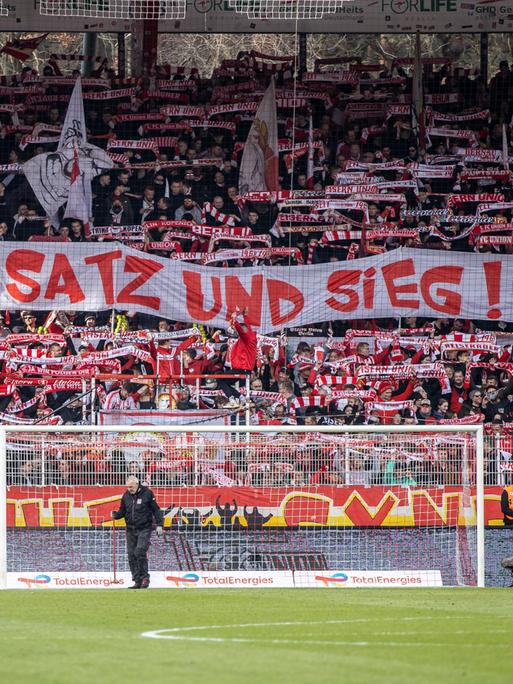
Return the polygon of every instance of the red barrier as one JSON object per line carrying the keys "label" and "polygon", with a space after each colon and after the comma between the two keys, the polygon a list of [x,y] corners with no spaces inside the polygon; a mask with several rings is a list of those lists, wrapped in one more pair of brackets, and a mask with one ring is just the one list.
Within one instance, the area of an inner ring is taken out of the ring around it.
{"label": "red barrier", "polygon": [[[187,511],[199,511],[202,526],[222,527],[226,529],[241,529],[255,525],[254,509],[266,516],[272,513],[272,518],[265,523],[265,527],[443,527],[470,524],[475,526],[475,518],[465,521],[463,503],[464,499],[461,487],[410,488],[393,486],[353,487],[285,487],[265,488],[243,487],[190,486],[186,487],[152,488],[162,509],[172,508],[165,517],[165,527],[172,527],[178,523],[178,508],[182,509],[180,524],[188,525]],[[121,486],[92,486],[31,488],[14,486],[9,489],[7,503],[7,524],[9,528],[72,527],[111,527],[110,513],[125,489]],[[485,492],[485,525],[502,526],[500,499],[502,487],[486,487]],[[223,520],[218,514],[217,508],[229,503],[230,515]]]}

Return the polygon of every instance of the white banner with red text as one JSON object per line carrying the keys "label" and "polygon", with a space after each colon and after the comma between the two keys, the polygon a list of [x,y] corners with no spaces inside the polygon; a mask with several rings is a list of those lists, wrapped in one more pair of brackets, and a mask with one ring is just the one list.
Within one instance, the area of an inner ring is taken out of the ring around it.
{"label": "white banner with red text", "polygon": [[62,245],[54,243],[13,243],[3,243],[0,249],[0,309],[62,310],[95,311],[114,309],[121,311],[136,311],[180,321],[191,321],[227,329],[232,311],[248,308],[250,321],[259,332],[268,333],[290,327],[331,320],[418,316],[513,321],[513,255],[462,253],[402,248],[374,256],[350,261],[301,266],[262,266],[243,268],[215,268],[144,254],[121,245],[79,243]]}

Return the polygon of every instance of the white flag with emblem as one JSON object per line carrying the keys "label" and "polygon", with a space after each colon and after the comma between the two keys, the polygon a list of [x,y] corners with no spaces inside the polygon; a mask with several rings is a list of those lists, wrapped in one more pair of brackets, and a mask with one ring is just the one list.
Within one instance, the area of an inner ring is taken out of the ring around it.
{"label": "white flag with emblem", "polygon": [[74,149],[78,151],[78,162],[83,180],[83,188],[88,214],[91,215],[92,200],[91,182],[94,177],[113,167],[113,162],[104,150],[87,142],[86,128],[80,76],[76,81],[65,118],[58,147],[56,151],[38,155],[26,162],[23,166],[24,173],[35,194],[38,201],[54,225],[58,225],[57,213],[59,209],[68,199],[74,162]]}
{"label": "white flag with emblem", "polygon": [[256,191],[278,191],[278,140],[276,103],[274,79],[273,78],[263,97],[248,135],[245,145],[240,167],[239,190],[240,194]]}

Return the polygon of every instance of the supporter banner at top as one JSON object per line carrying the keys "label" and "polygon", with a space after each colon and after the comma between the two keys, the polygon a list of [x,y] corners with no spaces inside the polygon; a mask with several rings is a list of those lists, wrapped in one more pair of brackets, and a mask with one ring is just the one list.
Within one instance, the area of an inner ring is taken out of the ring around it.
{"label": "supporter banner at top", "polygon": [[[513,5],[510,0],[350,0],[341,4],[336,13],[327,15],[322,19],[298,21],[299,32],[324,33],[354,33],[455,32],[497,32],[510,31],[513,27]],[[226,0],[187,0],[187,11],[185,19],[158,22],[160,32],[225,33],[273,33],[294,32],[295,20],[254,20],[235,12]],[[2,17],[2,31],[55,31],[55,17],[39,15],[34,9],[34,4],[21,0],[11,0],[3,5],[9,8],[9,17]],[[134,22],[123,20],[70,17],[66,18],[66,31],[95,31],[108,32],[131,31]],[[103,0],[103,6],[114,5],[117,0]],[[69,0],[70,9],[74,0]]]}
{"label": "supporter banner at top", "polygon": [[452,317],[513,321],[513,256],[443,252],[402,248],[376,256],[351,261],[305,266],[265,266],[245,268],[213,268],[153,256],[116,244],[97,244],[15,243],[2,243],[0,250],[0,309],[67,310],[97,311],[111,309],[139,311],[176,320],[196,322],[226,328],[230,315],[235,309],[248,307],[251,323],[263,333],[329,320],[375,318],[407,316]]}

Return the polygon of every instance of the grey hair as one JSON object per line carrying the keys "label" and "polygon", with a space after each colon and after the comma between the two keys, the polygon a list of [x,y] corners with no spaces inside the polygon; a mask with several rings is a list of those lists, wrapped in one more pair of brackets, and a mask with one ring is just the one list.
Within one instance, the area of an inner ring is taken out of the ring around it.
{"label": "grey hair", "polygon": [[134,475],[129,475],[126,479],[126,484],[127,484],[132,481],[134,481],[138,483],[139,485],[139,478]]}

